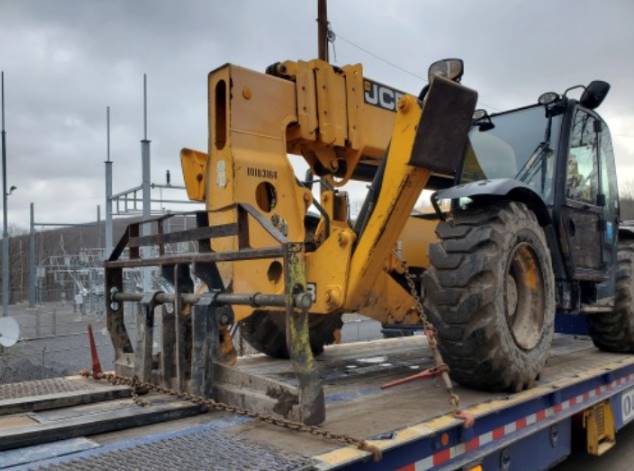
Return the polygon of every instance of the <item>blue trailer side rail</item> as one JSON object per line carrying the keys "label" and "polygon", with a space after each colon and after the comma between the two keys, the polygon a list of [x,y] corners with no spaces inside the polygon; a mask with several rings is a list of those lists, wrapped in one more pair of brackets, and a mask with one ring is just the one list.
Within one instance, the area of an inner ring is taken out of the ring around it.
{"label": "blue trailer side rail", "polygon": [[[83,377],[52,379],[32,384],[0,385],[0,467],[17,465],[19,469],[89,469],[111,471],[130,469],[143,462],[143,469],[226,469],[263,470],[281,469],[297,471],[366,470],[420,471],[429,469],[448,470],[545,470],[567,458],[577,442],[604,452],[614,441],[614,433],[634,419],[634,356],[599,352],[589,340],[563,336],[556,337],[551,357],[536,387],[514,394],[488,393],[457,387],[465,411],[474,417],[474,425],[468,428],[448,411],[446,391],[435,380],[412,383],[392,389],[382,389],[384,383],[425,367],[431,361],[421,335],[398,339],[380,340],[333,346],[323,358],[329,418],[323,426],[329,431],[365,438],[382,451],[382,459],[376,463],[370,454],[352,446],[340,446],[340,442],[324,441],[302,432],[274,427],[250,419],[220,412],[192,410],[192,404],[159,394],[143,396],[143,407],[112,385],[97,385]],[[256,356],[243,360],[243,372],[256,371],[277,379],[290,375],[288,363]],[[610,434],[591,433],[591,423],[598,423],[598,413]],[[32,396],[2,399],[3,387],[7,392],[29,390]],[[60,382],[60,393],[51,397],[50,390]],[[81,394],[81,401],[71,399]]]}
{"label": "blue trailer side rail", "polygon": [[562,461],[571,453],[573,418],[597,404],[608,400],[614,416],[615,428],[619,430],[634,418],[634,360],[629,355],[604,367],[584,372],[577,377],[546,388],[538,387],[513,396],[509,401],[497,400],[468,409],[476,418],[473,428],[465,429],[462,422],[450,416],[445,416],[395,432],[392,439],[371,441],[383,450],[383,459],[376,464],[367,454],[352,448],[338,449],[317,457],[319,469],[374,470],[391,469],[401,471],[419,471],[431,469],[470,469],[480,464],[485,471],[516,469],[536,470],[549,468]]}

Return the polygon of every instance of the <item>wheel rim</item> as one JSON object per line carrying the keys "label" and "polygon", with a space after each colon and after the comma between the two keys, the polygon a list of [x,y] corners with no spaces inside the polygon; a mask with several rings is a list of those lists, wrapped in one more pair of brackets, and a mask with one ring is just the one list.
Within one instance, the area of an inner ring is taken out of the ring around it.
{"label": "wheel rim", "polygon": [[526,242],[521,242],[515,247],[509,260],[506,277],[505,292],[505,303],[506,317],[510,330],[517,345],[524,350],[532,350],[539,342],[543,334],[545,298],[544,278],[537,255],[531,245]]}

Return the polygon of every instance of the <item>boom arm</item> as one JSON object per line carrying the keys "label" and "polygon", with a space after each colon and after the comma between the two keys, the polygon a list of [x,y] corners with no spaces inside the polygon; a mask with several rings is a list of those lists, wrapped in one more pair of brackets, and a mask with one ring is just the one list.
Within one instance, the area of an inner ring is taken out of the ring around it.
{"label": "boom arm", "polygon": [[[306,280],[314,295],[312,313],[324,314],[356,309],[380,319],[387,313],[396,313],[395,318],[402,322],[405,312],[412,311],[413,299],[389,274],[386,265],[417,199],[432,174],[453,175],[460,164],[476,98],[475,92],[441,77],[434,80],[422,107],[416,98],[364,79],[360,65],[336,68],[322,61],[278,63],[267,75],[231,65],[225,65],[209,74],[209,154],[185,150],[181,155],[188,193],[194,199],[206,201],[210,227],[237,223],[236,203],[252,206],[291,242],[311,242],[312,249],[306,253]],[[321,220],[316,229],[307,226],[306,213],[314,201],[310,191],[298,183],[288,157],[289,153],[302,155],[317,174],[337,186],[353,176],[360,162],[378,164],[386,157],[381,181],[365,226],[356,232],[349,226],[346,200],[333,191],[322,191],[320,203]],[[281,293],[285,284],[281,260],[263,258],[218,263],[225,286],[215,288],[239,292]],[[253,249],[264,249],[278,242],[255,224],[245,235],[211,240],[211,249],[217,251],[234,250],[246,244]],[[248,316],[255,310],[248,306],[235,306],[236,322]]]}
{"label": "boom arm", "polygon": [[455,175],[459,169],[477,97],[474,91],[450,81],[440,78],[434,78],[422,108],[412,96],[404,96],[399,104],[391,142],[376,204],[365,227],[363,227],[352,259],[348,292],[348,306],[359,309],[371,302],[374,282],[384,266],[413,209],[417,199],[427,183],[432,172],[444,175]]}

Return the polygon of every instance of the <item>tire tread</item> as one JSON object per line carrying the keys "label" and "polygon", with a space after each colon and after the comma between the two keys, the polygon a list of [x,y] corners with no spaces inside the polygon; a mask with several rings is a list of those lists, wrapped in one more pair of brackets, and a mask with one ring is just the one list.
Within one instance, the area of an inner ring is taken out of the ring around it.
{"label": "tire tread", "polygon": [[[423,276],[426,312],[437,331],[440,350],[453,378],[465,386],[493,391],[520,390],[531,385],[539,374],[545,362],[554,330],[554,280],[549,249],[543,232],[534,213],[521,203],[505,201],[456,212],[452,221],[441,222],[435,231],[441,242],[430,247],[430,267]],[[513,233],[522,228],[530,228],[537,236],[546,269],[545,275],[548,313],[545,318],[543,338],[532,356],[519,354],[509,345],[510,332],[504,332],[499,321],[500,271],[500,259],[503,248]]]}

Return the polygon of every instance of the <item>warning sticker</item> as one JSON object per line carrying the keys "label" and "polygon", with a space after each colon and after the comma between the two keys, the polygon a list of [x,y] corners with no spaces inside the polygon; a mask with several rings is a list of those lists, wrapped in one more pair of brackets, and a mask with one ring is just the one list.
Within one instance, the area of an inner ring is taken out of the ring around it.
{"label": "warning sticker", "polygon": [[622,421],[624,425],[634,419],[634,388],[629,390],[622,393],[621,398]]}

